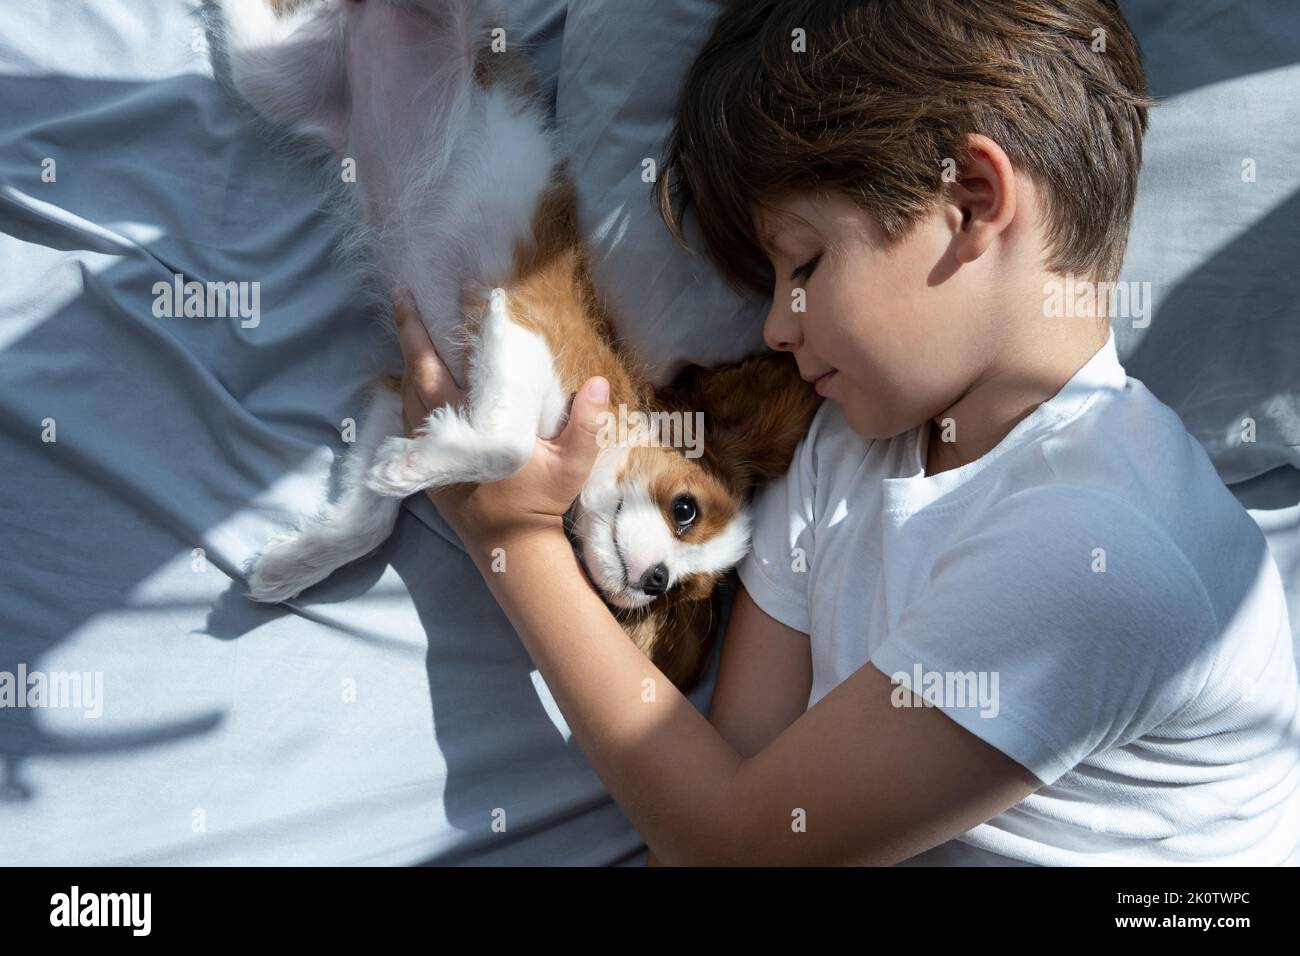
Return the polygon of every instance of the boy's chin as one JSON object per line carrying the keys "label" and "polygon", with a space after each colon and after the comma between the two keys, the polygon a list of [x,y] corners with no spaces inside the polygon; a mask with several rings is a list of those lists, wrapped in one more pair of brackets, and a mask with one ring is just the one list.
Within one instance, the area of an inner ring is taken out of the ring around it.
{"label": "boy's chin", "polygon": [[842,404],[844,418],[846,423],[852,431],[867,440],[887,439],[892,438],[915,427],[916,423],[911,422],[902,416],[894,417],[882,415],[879,407],[864,407],[859,403],[855,402],[851,404]]}

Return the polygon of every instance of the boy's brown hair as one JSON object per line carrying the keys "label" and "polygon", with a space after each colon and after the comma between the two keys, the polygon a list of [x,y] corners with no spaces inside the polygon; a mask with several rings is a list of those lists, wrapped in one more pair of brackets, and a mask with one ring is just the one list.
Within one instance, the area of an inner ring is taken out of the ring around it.
{"label": "boy's brown hair", "polygon": [[[653,197],[672,234],[684,245],[682,218],[694,203],[708,254],[732,286],[771,295],[774,277],[755,231],[753,211],[783,196],[813,191],[841,193],[873,217],[888,242],[900,239],[944,194],[944,160],[966,161],[960,146],[966,133],[982,133],[1001,145],[1015,166],[1034,177],[1043,194],[1048,267],[1053,272],[1111,282],[1122,265],[1138,178],[1149,100],[1140,49],[1114,0],[732,0],[688,73]],[[801,29],[807,52],[797,49]]]}

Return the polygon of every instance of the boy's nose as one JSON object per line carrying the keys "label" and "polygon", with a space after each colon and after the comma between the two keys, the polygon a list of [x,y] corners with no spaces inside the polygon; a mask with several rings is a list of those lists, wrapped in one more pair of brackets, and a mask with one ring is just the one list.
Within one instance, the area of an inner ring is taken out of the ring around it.
{"label": "boy's nose", "polygon": [[765,321],[763,332],[765,342],[769,348],[779,351],[794,351],[802,340],[798,322],[790,302],[780,300],[778,291],[774,298],[772,306]]}

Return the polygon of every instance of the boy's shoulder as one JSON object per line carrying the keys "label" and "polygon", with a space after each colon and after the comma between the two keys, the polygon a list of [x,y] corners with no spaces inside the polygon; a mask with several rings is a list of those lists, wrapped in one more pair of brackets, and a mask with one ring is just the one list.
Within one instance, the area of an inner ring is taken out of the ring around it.
{"label": "boy's shoulder", "polygon": [[1139,381],[1128,377],[1114,356],[1113,340],[1084,375],[1025,418],[989,455],[951,472],[925,476],[922,451],[928,425],[887,439],[866,440],[852,431],[837,403],[823,402],[792,468],[802,467],[815,523],[832,517],[825,510],[843,499],[878,503],[882,515],[907,516],[909,536],[931,538],[935,547],[993,557],[993,549],[1013,549],[1020,559],[1000,561],[1006,569],[1024,562],[1026,572],[1037,566],[1041,576],[1076,570],[1112,576],[1112,603],[1131,599],[1155,613],[1168,613],[1166,602],[1149,600],[1156,587],[1199,620],[1222,624],[1241,606],[1270,557],[1262,533],[1219,477],[1206,453],[1177,416]]}
{"label": "boy's shoulder", "polygon": [[1113,338],[1058,394],[1032,411],[989,454],[954,471],[925,477],[923,449],[930,423],[886,439],[866,439],[852,431],[839,404],[826,400],[818,410],[794,460],[819,487],[848,480],[857,482],[896,481],[911,504],[946,504],[955,499],[987,494],[994,498],[1033,488],[1051,500],[1091,490],[1122,514],[1137,510],[1173,533],[1175,540],[1221,535],[1253,537],[1259,530],[1226,487],[1200,443],[1187,431],[1180,417],[1119,365]]}
{"label": "boy's shoulder", "polygon": [[1137,380],[1126,376],[1122,387],[1099,392],[1081,413],[1038,436],[1021,466],[1026,486],[1036,479],[1040,511],[1052,504],[1069,514],[1068,522],[1083,536],[1092,527],[1094,536],[1105,533],[1141,561],[1139,579],[1152,584],[1159,573],[1149,569],[1157,562],[1181,567],[1185,574],[1171,575],[1168,585],[1181,578],[1201,592],[1219,631],[1234,614],[1264,567],[1272,562],[1261,530],[1225,485],[1201,444],[1188,432],[1179,416]]}

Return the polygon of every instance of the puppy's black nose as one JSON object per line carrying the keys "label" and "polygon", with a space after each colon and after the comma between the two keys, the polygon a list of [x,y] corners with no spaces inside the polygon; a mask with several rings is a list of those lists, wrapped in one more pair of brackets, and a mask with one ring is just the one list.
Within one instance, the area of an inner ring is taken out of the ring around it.
{"label": "puppy's black nose", "polygon": [[666,590],[669,577],[667,566],[661,562],[648,569],[643,575],[639,584],[640,589],[648,595],[657,596],[661,594]]}

